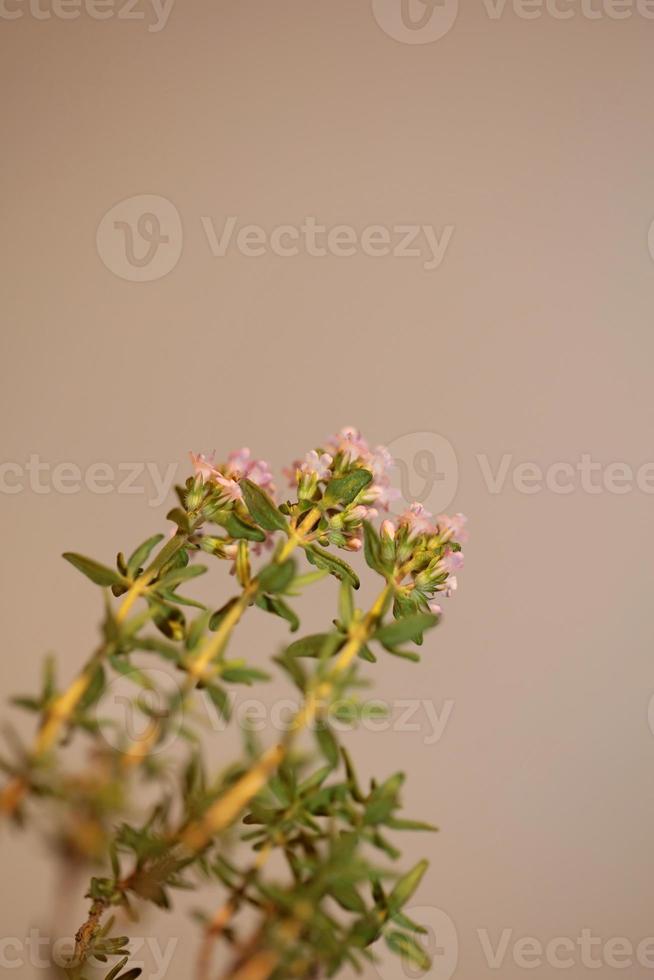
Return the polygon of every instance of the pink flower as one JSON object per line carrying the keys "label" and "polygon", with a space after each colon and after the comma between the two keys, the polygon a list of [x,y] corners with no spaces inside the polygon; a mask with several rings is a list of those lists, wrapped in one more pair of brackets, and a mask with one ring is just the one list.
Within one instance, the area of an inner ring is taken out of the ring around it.
{"label": "pink flower", "polygon": [[436,615],[442,615],[442,607],[438,603],[434,601],[429,601],[428,606],[431,612]]}
{"label": "pink flower", "polygon": [[215,453],[207,454],[201,453],[197,454],[190,452],[191,462],[195,473],[202,477],[203,483],[211,480],[217,471],[214,462]]}
{"label": "pink flower", "polygon": [[238,478],[242,478],[246,476],[249,468],[252,464],[251,459],[251,449],[244,447],[239,450],[231,452],[227,459],[227,470],[230,475]]}
{"label": "pink flower", "polygon": [[413,502],[400,518],[400,524],[403,524],[409,528],[409,537],[412,538],[420,534],[433,532],[432,516],[419,502]]}
{"label": "pink flower", "polygon": [[438,516],[437,521],[438,529],[442,536],[461,544],[465,543],[468,538],[468,533],[466,529],[467,519],[464,514],[458,513],[453,516],[449,516],[444,514]]}
{"label": "pink flower", "polygon": [[263,460],[258,460],[252,462],[246,474],[249,479],[263,489],[266,489],[269,493],[274,494],[275,490],[273,480],[273,476],[268,463]]}
{"label": "pink flower", "polygon": [[450,575],[462,569],[464,564],[464,556],[462,552],[447,550],[441,560],[442,567]]}
{"label": "pink flower", "polygon": [[371,470],[376,481],[385,478],[388,471],[393,467],[394,461],[390,451],[384,445],[378,445],[370,455],[369,464]]}
{"label": "pink flower", "polygon": [[228,500],[235,502],[241,501],[243,498],[241,489],[237,481],[224,476],[216,470],[212,478],[215,483],[221,487],[222,493]]}
{"label": "pink flower", "polygon": [[329,478],[331,472],[330,468],[333,461],[333,457],[327,453],[318,454],[317,450],[311,450],[306,454],[305,459],[300,468],[305,475],[314,476],[319,480],[324,480]]}
{"label": "pink flower", "polygon": [[372,483],[366,491],[366,497],[372,500],[381,508],[387,511],[392,503],[396,500],[401,497],[401,491],[387,483]]}
{"label": "pink flower", "polygon": [[294,460],[289,467],[282,468],[282,472],[288,482],[289,487],[295,487],[297,483],[298,478],[297,474],[302,465],[300,460]]}
{"label": "pink flower", "polygon": [[226,469],[228,476],[236,481],[247,478],[272,494],[275,490],[272,473],[269,464],[263,460],[255,460],[251,458],[251,449],[244,447],[229,454]]}
{"label": "pink flower", "polygon": [[368,444],[359,431],[353,427],[344,427],[340,431],[330,438],[327,444],[328,448],[333,451],[334,456],[340,452],[351,462],[359,460],[368,460],[370,453]]}

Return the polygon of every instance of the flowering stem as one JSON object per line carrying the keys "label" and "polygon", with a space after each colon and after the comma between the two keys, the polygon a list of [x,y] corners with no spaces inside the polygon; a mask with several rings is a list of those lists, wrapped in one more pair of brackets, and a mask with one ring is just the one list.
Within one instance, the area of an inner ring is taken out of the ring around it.
{"label": "flowering stem", "polygon": [[378,597],[371,610],[362,621],[354,626],[349,639],[339,654],[326,680],[316,685],[315,689],[310,691],[303,706],[294,718],[285,741],[269,748],[251,768],[220,798],[210,807],[200,819],[188,825],[179,835],[179,841],[190,851],[196,853],[204,849],[213,837],[228,827],[242,810],[263,787],[284,758],[293,740],[315,720],[321,705],[332,694],[334,681],[346,670],[370,637],[392,593],[393,585],[387,584]]}
{"label": "flowering stem", "polygon": [[[82,670],[65,691],[51,703],[45,714],[31,753],[32,759],[37,759],[51,749],[63,727],[70,718],[90,685],[97,667],[107,655],[108,643],[104,643],[95,651]],[[116,615],[116,622],[122,625],[137,598],[143,595],[148,586],[161,570],[188,543],[188,534],[179,531],[164,546],[146,570],[132,583]],[[29,787],[29,782],[25,777],[19,776],[12,780],[4,789],[0,797],[0,813],[11,815],[21,803]]]}

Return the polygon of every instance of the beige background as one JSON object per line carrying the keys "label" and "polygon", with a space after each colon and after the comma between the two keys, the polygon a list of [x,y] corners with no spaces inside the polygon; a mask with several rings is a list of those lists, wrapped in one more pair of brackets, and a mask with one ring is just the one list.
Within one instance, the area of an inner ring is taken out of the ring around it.
{"label": "beige background", "polygon": [[[492,20],[480,0],[466,4],[449,34],[429,44],[403,44],[380,29],[368,2],[218,2],[178,0],[163,31],[150,32],[144,20],[39,20],[25,7],[19,20],[1,20],[4,325],[2,343],[3,461],[23,466],[32,453],[47,463],[176,463],[183,474],[187,451],[248,445],[280,467],[347,422],[396,447],[409,465],[435,432],[449,440],[459,461],[453,509],[469,513],[472,533],[459,594],[417,668],[383,662],[374,673],[379,695],[455,703],[442,739],[431,745],[424,714],[419,731],[360,735],[351,741],[369,773],[407,768],[406,810],[442,826],[438,838],[405,838],[406,861],[429,851],[433,866],[415,902],[446,911],[459,934],[458,980],[559,976],[552,964],[526,972],[508,953],[500,971],[486,962],[479,935],[573,939],[586,927],[604,940],[653,936],[654,740],[647,721],[654,685],[651,606],[652,496],[642,491],[585,493],[578,478],[570,494],[519,492],[510,475],[519,463],[626,462],[635,469],[654,458],[652,382],[654,269],[647,233],[654,216],[652,22],[641,15],[589,19],[574,2],[572,19],[524,19],[509,8]],[[139,479],[140,494],[43,491],[6,492],[18,473],[2,470],[3,693],[33,689],[42,652],[56,649],[69,677],[94,641],[100,608],[91,588],[57,557],[69,547],[106,559],[164,525],[165,503],[153,507],[150,481]],[[312,216],[324,224],[455,226],[442,265],[428,272],[420,258],[381,257],[212,255],[201,221],[209,216],[219,231],[229,214],[270,230]],[[182,252],[170,274],[150,282],[125,281],[103,263],[129,269],[117,229],[96,246],[97,227],[113,204],[137,195],[160,195],[175,204],[183,223],[166,247]],[[59,886],[32,839],[2,833],[1,932],[21,940],[48,919]],[[169,976],[188,976],[195,930],[182,913],[154,920],[148,935],[181,938]],[[240,641],[262,659],[285,635],[261,617],[243,626]],[[495,471],[505,453],[512,457],[505,486],[491,494],[478,455]],[[642,963],[620,972],[606,956],[595,977],[652,975]],[[328,590],[311,599],[311,621],[332,612]],[[4,966],[8,976],[32,977],[44,971]],[[396,965],[365,977],[401,980]],[[586,976],[578,956],[568,976]],[[450,976],[437,956],[436,980]]]}

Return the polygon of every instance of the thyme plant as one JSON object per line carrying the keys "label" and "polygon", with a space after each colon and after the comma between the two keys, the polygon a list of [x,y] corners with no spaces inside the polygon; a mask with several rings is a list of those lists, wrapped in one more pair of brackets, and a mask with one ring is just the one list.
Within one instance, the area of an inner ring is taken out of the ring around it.
{"label": "thyme plant", "polygon": [[[345,429],[290,468],[292,499],[277,503],[270,468],[243,449],[217,465],[211,457],[191,454],[194,472],[177,491],[178,503],[169,513],[172,534],[150,537],[112,567],[72,552],[63,557],[104,591],[104,616],[98,645],[69,687],[60,686],[52,659],[46,662],[38,694],[13,700],[40,718],[32,747],[13,739],[11,756],[1,761],[9,778],[0,798],[2,812],[17,822],[48,807],[50,836],[65,860],[91,867],[88,916],[76,933],[74,951],[59,973],[70,980],[88,980],[100,965],[105,980],[132,980],[142,972],[129,964],[129,938],[116,934],[114,919],[135,920],[145,902],[169,910],[173,891],[212,881],[218,894],[215,908],[200,916],[202,932],[196,976],[252,980],[334,977],[346,963],[358,969],[381,937],[393,951],[425,969],[429,963],[418,937],[424,930],[403,911],[427,868],[426,860],[399,875],[388,866],[400,856],[387,831],[435,829],[400,816],[403,773],[388,774],[364,787],[331,722],[338,717],[357,718],[362,675],[388,654],[415,663],[424,633],[438,623],[442,610],[435,600],[454,591],[465,532],[463,515],[433,517],[415,503],[396,521],[373,522],[394,498],[388,473],[392,461],[386,448],[370,449],[357,430]],[[261,683],[268,678],[259,665],[227,654],[238,621],[251,609],[283,618],[293,634],[301,628],[295,601],[314,582],[329,575],[338,581],[335,615],[323,632],[300,636],[271,659],[300,693],[301,706],[279,740],[262,748],[246,725],[241,756],[215,771],[221,743],[212,744],[209,763],[194,708],[200,693],[228,720],[232,685]],[[105,737],[115,719],[102,717],[103,696],[118,674],[133,686],[133,707],[149,720],[144,736],[132,741],[126,729]],[[234,595],[216,609],[180,592],[217,562],[228,562],[235,577]],[[354,604],[360,578],[337,550],[363,551],[370,573],[379,579],[378,597],[365,612]],[[145,653],[163,661],[179,682],[155,702],[141,695],[156,684],[140,663]],[[91,765],[84,770],[71,769],[69,748],[74,741],[86,745]],[[172,732],[184,739],[183,759],[158,750]]]}

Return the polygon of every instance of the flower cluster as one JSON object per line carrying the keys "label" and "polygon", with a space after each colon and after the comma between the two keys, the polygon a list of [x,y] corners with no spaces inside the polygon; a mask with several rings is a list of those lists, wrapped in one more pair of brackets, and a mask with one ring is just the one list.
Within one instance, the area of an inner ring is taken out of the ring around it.
{"label": "flower cluster", "polygon": [[435,518],[419,503],[413,503],[402,515],[396,524],[390,520],[383,521],[381,528],[381,542],[382,554],[394,563],[397,584],[396,603],[405,613],[413,611],[430,611],[439,615],[443,609],[434,599],[436,594],[451,597],[457,588],[457,572],[463,567],[464,558],[461,546],[467,540],[466,517],[460,513],[450,516],[442,514]]}
{"label": "flower cluster", "polygon": [[227,502],[241,502],[243,498],[239,482],[243,478],[249,479],[273,496],[275,491],[270,465],[266,461],[253,459],[249,448],[245,447],[229,454],[227,462],[217,466],[215,462],[215,453],[207,454],[190,452],[190,455],[195,474],[200,476],[204,483],[213,483]]}
{"label": "flower cluster", "polygon": [[381,445],[371,449],[368,443],[355,427],[344,427],[330,438],[323,447],[319,447],[308,452],[302,461],[296,461],[291,469],[286,471],[292,487],[298,486],[298,500],[313,503],[321,500],[329,483],[343,479],[356,470],[366,470],[373,477],[350,505],[342,508],[330,508],[324,542],[353,551],[361,550],[362,545],[362,525],[365,520],[371,520],[378,516],[379,510],[387,511],[391,503],[400,496],[399,491],[391,486],[390,471],[393,465],[393,459],[388,449]]}
{"label": "flower cluster", "polygon": [[[380,516],[401,493],[391,485],[392,456],[384,445],[372,448],[356,427],[344,427],[320,446],[309,451],[286,472],[292,487],[297,488],[297,501],[284,503],[281,510],[301,527],[308,513],[315,515],[310,524],[315,542],[323,546],[330,545],[354,552],[363,549],[365,525]],[[385,563],[397,586],[395,603],[406,612],[442,612],[435,596],[451,596],[457,589],[457,573],[463,566],[462,545],[466,539],[466,519],[462,514],[433,516],[416,501],[395,521],[387,517],[382,521],[380,541]],[[218,539],[201,534],[196,537],[197,546],[222,557],[234,559],[237,546],[230,534],[234,529],[231,512],[245,519],[250,518],[239,480],[248,479],[270,495],[275,494],[271,468],[264,460],[254,460],[248,448],[229,454],[226,463],[216,464],[213,456],[191,454],[194,470],[214,502],[214,511],[209,519],[225,526],[229,537]],[[254,547],[254,554],[260,554],[263,547],[272,545],[272,533],[268,531]]]}

